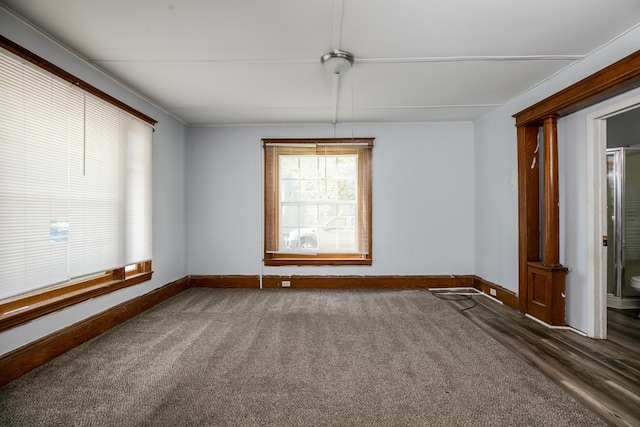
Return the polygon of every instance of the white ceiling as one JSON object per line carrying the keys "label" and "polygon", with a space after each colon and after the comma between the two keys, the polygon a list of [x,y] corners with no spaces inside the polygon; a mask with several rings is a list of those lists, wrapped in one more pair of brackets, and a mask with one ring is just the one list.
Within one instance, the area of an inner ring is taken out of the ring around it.
{"label": "white ceiling", "polygon": [[[640,23],[640,0],[483,0],[107,0],[0,0],[6,7],[189,125],[302,123],[472,121],[479,118]],[[356,58],[353,68],[341,77],[334,77],[321,68],[319,57],[333,48],[351,52]]]}

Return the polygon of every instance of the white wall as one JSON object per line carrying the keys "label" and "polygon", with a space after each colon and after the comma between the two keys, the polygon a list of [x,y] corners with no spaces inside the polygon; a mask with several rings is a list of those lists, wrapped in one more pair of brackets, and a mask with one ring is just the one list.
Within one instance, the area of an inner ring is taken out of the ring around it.
{"label": "white wall", "polygon": [[[476,212],[476,236],[475,269],[477,275],[513,291],[518,292],[517,209],[517,191],[512,191],[513,172],[517,166],[515,122],[512,115],[636,51],[640,45],[640,28],[628,33],[510,102],[475,124]],[[584,143],[586,132],[586,116],[584,112],[560,119],[558,127],[560,195],[561,263],[572,270],[567,276],[567,324],[585,332],[587,314],[586,299],[587,251],[586,206],[586,147]],[[507,210],[509,215],[502,215],[501,210]]]}
{"label": "white wall", "polygon": [[518,288],[518,207],[517,178],[517,141],[511,106],[500,109],[490,116],[476,123],[474,127],[475,151],[475,263],[475,274],[484,279],[516,292]]}
{"label": "white wall", "polygon": [[4,36],[109,94],[157,120],[154,134],[153,151],[153,261],[154,273],[151,281],[106,295],[71,307],[43,317],[21,326],[13,328],[0,334],[0,355],[5,353],[130,299],[147,293],[187,274],[186,251],[186,204],[185,149],[186,129],[183,124],[161,111],[96,70],[86,63],[35,31],[0,8],[0,27]]}
{"label": "white wall", "polygon": [[[423,275],[474,274],[474,203],[473,126],[469,123],[448,124],[358,125],[353,130],[355,136],[375,137],[373,159],[373,266],[344,267],[264,267],[264,275]],[[224,127],[191,128],[188,134],[188,254],[190,274],[259,275],[261,262],[262,182],[262,138],[333,137],[333,126]],[[337,136],[351,136],[352,127],[346,126],[337,128]]]}

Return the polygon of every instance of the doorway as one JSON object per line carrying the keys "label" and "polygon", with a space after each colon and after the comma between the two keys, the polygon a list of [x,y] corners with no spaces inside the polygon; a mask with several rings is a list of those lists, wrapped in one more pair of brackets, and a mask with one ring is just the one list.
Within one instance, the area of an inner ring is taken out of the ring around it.
{"label": "doorway", "polygon": [[[587,179],[588,183],[587,206],[588,254],[587,277],[587,301],[588,305],[587,324],[587,335],[593,338],[607,339],[607,307],[626,293],[633,294],[628,291],[629,270],[624,268],[624,251],[617,252],[615,247],[623,248],[624,220],[612,221],[611,217],[615,214],[621,215],[624,204],[624,198],[620,199],[623,205],[611,206],[617,202],[611,191],[622,190],[621,183],[615,179],[615,158],[624,163],[625,157],[621,154],[612,154],[621,151],[627,152],[636,151],[625,147],[640,144],[640,128],[636,131],[628,128],[631,124],[640,123],[640,94],[629,99],[587,115]],[[606,149],[624,147],[625,150],[612,150],[608,153]],[[614,190],[607,191],[616,181],[618,187]]]}

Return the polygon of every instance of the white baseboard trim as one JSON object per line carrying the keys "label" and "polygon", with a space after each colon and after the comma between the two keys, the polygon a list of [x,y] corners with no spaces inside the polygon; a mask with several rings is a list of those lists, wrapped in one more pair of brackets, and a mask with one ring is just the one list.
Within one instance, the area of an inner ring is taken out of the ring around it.
{"label": "white baseboard trim", "polygon": [[582,336],[587,337],[587,334],[572,327],[568,326],[556,326],[548,324],[545,322],[541,320],[534,317],[527,313],[525,316],[526,317],[535,321],[550,329],[562,330],[566,330],[574,332]]}

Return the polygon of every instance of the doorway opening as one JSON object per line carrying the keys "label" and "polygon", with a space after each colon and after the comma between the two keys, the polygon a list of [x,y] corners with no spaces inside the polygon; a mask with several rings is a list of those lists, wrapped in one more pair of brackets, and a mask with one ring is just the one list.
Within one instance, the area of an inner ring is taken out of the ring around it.
{"label": "doorway opening", "polygon": [[[587,209],[588,244],[587,287],[588,314],[587,319],[587,335],[594,338],[607,339],[607,307],[613,307],[617,309],[632,308],[635,303],[640,307],[640,293],[631,287],[631,279],[640,275],[640,94],[614,105],[602,109],[587,116],[587,178],[588,182]],[[638,206],[634,208],[635,200],[638,199]]]}

